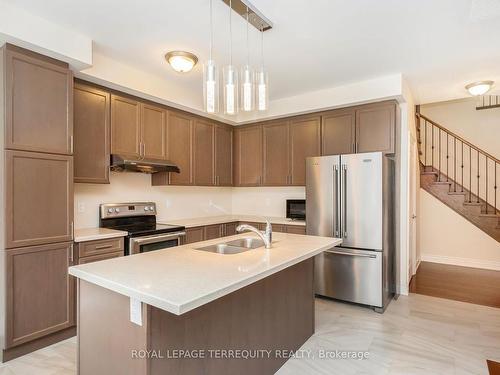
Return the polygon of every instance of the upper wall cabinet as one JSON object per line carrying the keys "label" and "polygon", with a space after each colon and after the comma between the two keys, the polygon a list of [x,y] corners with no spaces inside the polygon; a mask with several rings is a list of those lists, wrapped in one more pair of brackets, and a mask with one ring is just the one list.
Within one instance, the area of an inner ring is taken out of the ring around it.
{"label": "upper wall cabinet", "polygon": [[140,102],[115,95],[111,95],[111,154],[123,154],[134,157],[139,158],[142,152],[141,143],[141,115]]}
{"label": "upper wall cabinet", "polygon": [[237,128],[234,131],[234,168],[235,180],[234,182],[236,186],[258,186],[262,184],[262,175],[263,165],[262,160],[263,156],[262,137],[262,125],[256,125],[247,127]]}
{"label": "upper wall cabinet", "polygon": [[166,136],[167,128],[167,111],[159,107],[146,104],[142,104],[141,136],[142,146],[142,156],[146,158],[165,160],[167,159],[167,140]]}
{"label": "upper wall cabinet", "polygon": [[396,103],[383,103],[364,106],[356,111],[356,141],[357,143],[356,152],[371,152],[380,151],[388,153],[393,153],[395,149],[395,135],[396,113]]}
{"label": "upper wall cabinet", "polygon": [[169,110],[167,138],[169,154],[169,159],[177,165],[180,169],[180,173],[170,173],[170,184],[175,185],[193,185],[193,146],[192,142],[193,126],[194,121],[192,117],[178,112],[170,111]]}
{"label": "upper wall cabinet", "polygon": [[322,116],[322,155],[334,155],[355,153],[355,109],[340,109],[331,112],[324,116]]}
{"label": "upper wall cabinet", "polygon": [[262,126],[263,138],[263,184],[267,186],[280,186],[290,184],[289,129],[289,123],[287,120],[265,124]]}
{"label": "upper wall cabinet", "polygon": [[219,186],[233,186],[233,131],[232,126],[219,124],[215,124],[215,184]]}
{"label": "upper wall cabinet", "polygon": [[110,93],[87,85],[76,83],[74,89],[74,181],[88,183],[109,183],[110,149]]}
{"label": "upper wall cabinet", "polygon": [[210,186],[216,184],[215,178],[214,167],[215,138],[214,135],[214,125],[206,121],[196,119],[194,122],[193,142],[194,156],[194,184],[200,186]]}
{"label": "upper wall cabinet", "polygon": [[73,118],[73,75],[66,64],[8,44],[4,47],[5,85],[5,116],[6,122],[5,133],[5,148],[59,154],[72,154]]}
{"label": "upper wall cabinet", "polygon": [[313,117],[310,117],[294,119],[290,121],[289,141],[290,145],[290,167],[291,173],[289,185],[305,186],[306,165],[305,160],[308,157],[320,155],[321,147],[321,131],[320,129],[321,119],[318,115]]}

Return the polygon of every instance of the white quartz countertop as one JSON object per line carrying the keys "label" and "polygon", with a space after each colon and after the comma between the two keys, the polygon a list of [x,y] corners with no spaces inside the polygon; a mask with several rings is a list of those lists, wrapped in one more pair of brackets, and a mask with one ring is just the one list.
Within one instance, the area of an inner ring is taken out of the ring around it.
{"label": "white quartz countertop", "polygon": [[293,220],[281,217],[272,217],[248,215],[221,215],[219,216],[202,217],[176,220],[158,220],[159,223],[166,224],[181,225],[187,228],[201,226],[226,223],[238,221],[256,222],[265,223],[267,218],[272,224],[279,224],[303,226],[307,224],[303,221]]}
{"label": "white quartz countertop", "polygon": [[128,235],[127,231],[122,231],[104,228],[84,228],[82,229],[75,229],[74,234],[74,242],[82,242],[112,238],[123,237]]}
{"label": "white quartz countertop", "polygon": [[239,235],[170,248],[70,267],[68,272],[73,276],[172,313],[180,315],[316,255],[341,243],[342,239],[279,233],[273,233],[273,247],[268,250],[263,247],[236,254],[226,255],[197,250],[195,248],[243,237],[257,237],[253,234],[245,233]]}

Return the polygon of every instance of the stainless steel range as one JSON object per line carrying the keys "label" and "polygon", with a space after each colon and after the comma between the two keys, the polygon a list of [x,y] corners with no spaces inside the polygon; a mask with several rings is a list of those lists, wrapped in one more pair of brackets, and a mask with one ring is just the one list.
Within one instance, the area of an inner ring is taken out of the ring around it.
{"label": "stainless steel range", "polygon": [[157,250],[180,245],[181,238],[185,235],[185,227],[176,225],[160,224],[156,223],[156,215],[157,211],[155,202],[138,202],[134,203],[122,203],[100,204],[100,227],[125,231],[129,233],[125,240],[125,255],[135,254]]}

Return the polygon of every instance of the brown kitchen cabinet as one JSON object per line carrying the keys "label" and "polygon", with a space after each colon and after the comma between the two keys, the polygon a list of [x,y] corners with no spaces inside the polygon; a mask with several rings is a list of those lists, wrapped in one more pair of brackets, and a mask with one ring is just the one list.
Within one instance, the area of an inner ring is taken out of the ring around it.
{"label": "brown kitchen cabinet", "polygon": [[93,256],[104,255],[110,253],[120,252],[124,252],[124,237],[119,237],[117,238],[105,239],[99,240],[87,241],[81,242],[76,245],[78,250],[77,252],[79,260],[80,259]]}
{"label": "brown kitchen cabinet", "polygon": [[231,125],[217,124],[215,126],[215,184],[218,186],[233,186],[233,130]]}
{"label": "brown kitchen cabinet", "polygon": [[260,125],[247,126],[249,127],[236,128],[234,131],[234,163],[235,185],[238,186],[258,186],[262,184],[263,157],[262,136],[262,126]]}
{"label": "brown kitchen cabinet", "polygon": [[374,152],[379,151],[387,153],[394,153],[395,149],[395,137],[396,115],[396,104],[392,102],[387,103],[378,103],[364,106],[356,110],[356,152]]}
{"label": "brown kitchen cabinet", "polygon": [[167,138],[169,154],[169,159],[177,165],[180,169],[180,173],[170,173],[170,184],[175,185],[193,185],[193,170],[192,166],[193,162],[193,146],[192,148],[193,119],[191,116],[185,115],[177,112],[169,111]]}
{"label": "brown kitchen cabinet", "polygon": [[15,249],[9,249],[5,251],[6,268],[6,347],[10,348],[39,338],[75,325],[75,279],[68,274],[68,267],[73,265],[73,246],[71,242],[61,243]]}
{"label": "brown kitchen cabinet", "polygon": [[281,224],[272,224],[272,228],[273,232],[278,232],[285,233],[286,231],[285,225]]}
{"label": "brown kitchen cabinet", "polygon": [[189,244],[202,241],[204,240],[205,232],[204,228],[205,227],[201,226],[200,227],[196,227],[188,228],[185,229],[186,234],[183,238],[183,244]]}
{"label": "brown kitchen cabinet", "polygon": [[239,224],[238,222],[231,222],[233,223],[228,223],[224,224],[224,236],[229,236],[236,235],[237,233],[236,229]]}
{"label": "brown kitchen cabinet", "polygon": [[285,227],[286,233],[296,234],[300,234],[305,235],[306,233],[306,228],[305,226],[295,225],[286,225]]}
{"label": "brown kitchen cabinet", "polygon": [[290,146],[290,185],[305,186],[306,164],[306,158],[313,156],[320,156],[321,148],[321,131],[320,127],[321,123],[321,119],[318,115],[313,117],[309,117],[294,119],[290,121],[289,140]]}
{"label": "brown kitchen cabinet", "polygon": [[110,93],[84,84],[76,83],[74,89],[74,182],[86,183],[109,184],[110,153]]}
{"label": "brown kitchen cabinet", "polygon": [[78,261],[78,264],[86,264],[99,261],[116,258],[124,256],[124,252],[122,249],[122,251],[107,253],[100,254],[98,255],[88,256],[84,258],[80,258]]}
{"label": "brown kitchen cabinet", "polygon": [[329,112],[327,115],[322,116],[322,122],[321,126],[322,130],[322,155],[334,155],[355,153],[355,136],[356,132],[355,125],[355,109],[340,109]]}
{"label": "brown kitchen cabinet", "polygon": [[71,155],[72,151],[73,128],[73,75],[67,64],[12,45],[7,44],[3,47],[5,82],[4,87],[5,119],[5,148],[10,149]]}
{"label": "brown kitchen cabinet", "polygon": [[132,157],[139,158],[142,152],[141,141],[141,106],[139,101],[112,94],[111,97],[111,154],[122,154]]}
{"label": "brown kitchen cabinet", "polygon": [[215,224],[213,225],[208,225],[204,227],[204,240],[209,240],[219,238],[223,236],[224,234],[224,224]]}
{"label": "brown kitchen cabinet", "polygon": [[141,135],[142,157],[147,158],[163,160],[167,160],[167,140],[166,136],[167,130],[167,111],[160,107],[147,104],[141,104]]}
{"label": "brown kitchen cabinet", "polygon": [[289,121],[278,121],[280,122],[267,123],[262,126],[263,140],[263,185],[268,186],[281,186],[290,184],[290,172],[289,139]]}
{"label": "brown kitchen cabinet", "polygon": [[211,186],[216,184],[214,169],[215,138],[214,125],[209,122],[198,119],[194,121],[193,130],[194,137],[193,142],[194,160],[193,164],[194,184],[198,186]]}
{"label": "brown kitchen cabinet", "polygon": [[73,156],[47,154],[19,151],[5,151],[6,160],[5,181],[6,192],[5,217],[5,243],[7,248],[71,241],[73,236]]}

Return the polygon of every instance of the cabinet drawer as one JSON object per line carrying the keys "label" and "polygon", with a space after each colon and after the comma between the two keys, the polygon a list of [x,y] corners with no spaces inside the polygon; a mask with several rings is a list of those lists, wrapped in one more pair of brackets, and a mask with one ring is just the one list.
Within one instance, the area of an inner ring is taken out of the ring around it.
{"label": "cabinet drawer", "polygon": [[287,233],[296,234],[300,234],[305,235],[306,233],[306,228],[305,226],[295,225],[286,225],[286,231]]}
{"label": "cabinet drawer", "polygon": [[123,248],[121,251],[108,253],[101,254],[92,256],[88,256],[84,258],[80,258],[78,262],[78,264],[84,264],[103,260],[115,258],[119,257],[124,256]]}
{"label": "cabinet drawer", "polygon": [[117,252],[121,251],[123,254],[124,248],[124,241],[123,237],[119,237],[121,238],[116,238],[84,242],[79,243],[78,248],[78,252],[79,258]]}

